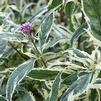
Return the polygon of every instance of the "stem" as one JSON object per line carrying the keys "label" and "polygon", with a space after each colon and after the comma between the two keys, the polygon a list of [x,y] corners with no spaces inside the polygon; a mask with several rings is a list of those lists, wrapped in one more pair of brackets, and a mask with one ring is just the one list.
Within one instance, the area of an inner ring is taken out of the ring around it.
{"label": "stem", "polygon": [[40,56],[42,62],[45,67],[47,68],[47,66],[43,58],[36,45],[34,41],[31,36],[29,36],[33,44],[33,45],[37,52]]}
{"label": "stem", "polygon": [[22,54],[12,43],[8,41],[8,42],[15,51],[25,60],[25,58]]}
{"label": "stem", "polygon": [[101,101],[100,98],[100,91],[97,89],[96,88],[98,95],[98,101]]}

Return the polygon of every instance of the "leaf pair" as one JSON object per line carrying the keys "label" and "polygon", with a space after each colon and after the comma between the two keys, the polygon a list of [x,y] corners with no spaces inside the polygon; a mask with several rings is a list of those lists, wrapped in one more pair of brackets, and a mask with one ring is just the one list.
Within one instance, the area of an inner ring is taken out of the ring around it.
{"label": "leaf pair", "polygon": [[77,80],[66,90],[61,99],[61,101],[74,101],[75,99],[76,98],[83,94],[84,92],[85,94],[85,90],[86,92],[89,87],[90,82],[91,84],[92,75],[91,71],[90,73],[85,74],[79,77],[78,80]]}

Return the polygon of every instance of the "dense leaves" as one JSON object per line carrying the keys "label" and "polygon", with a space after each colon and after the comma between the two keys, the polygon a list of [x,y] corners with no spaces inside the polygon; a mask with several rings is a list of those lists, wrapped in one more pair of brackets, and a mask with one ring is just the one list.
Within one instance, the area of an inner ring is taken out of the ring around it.
{"label": "dense leaves", "polygon": [[101,29],[101,0],[1,0],[0,3],[0,101],[101,101],[101,72],[100,74],[101,68]]}

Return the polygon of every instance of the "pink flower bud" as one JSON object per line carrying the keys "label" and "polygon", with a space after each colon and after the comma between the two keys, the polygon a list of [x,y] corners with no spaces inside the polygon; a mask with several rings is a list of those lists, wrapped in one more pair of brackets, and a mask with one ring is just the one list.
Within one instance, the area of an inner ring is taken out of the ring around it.
{"label": "pink flower bud", "polygon": [[22,32],[28,35],[31,35],[31,31],[33,30],[33,27],[31,23],[25,23],[21,25],[20,30]]}

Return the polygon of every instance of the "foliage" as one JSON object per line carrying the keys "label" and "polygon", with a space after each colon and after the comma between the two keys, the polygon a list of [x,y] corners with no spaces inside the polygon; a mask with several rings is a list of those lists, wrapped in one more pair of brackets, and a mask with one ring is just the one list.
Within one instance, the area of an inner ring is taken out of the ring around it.
{"label": "foliage", "polygon": [[101,8],[101,0],[1,0],[0,3],[0,101],[101,101],[101,51]]}

